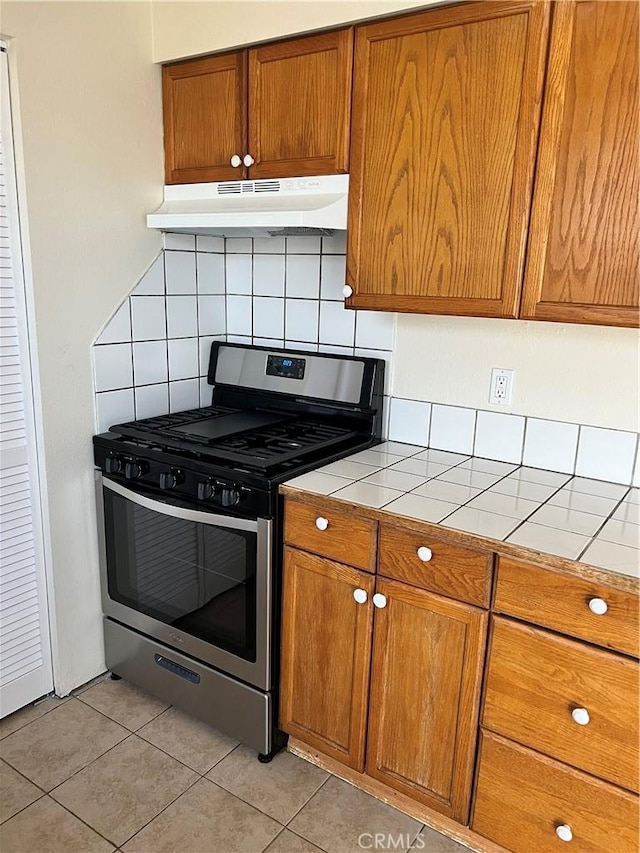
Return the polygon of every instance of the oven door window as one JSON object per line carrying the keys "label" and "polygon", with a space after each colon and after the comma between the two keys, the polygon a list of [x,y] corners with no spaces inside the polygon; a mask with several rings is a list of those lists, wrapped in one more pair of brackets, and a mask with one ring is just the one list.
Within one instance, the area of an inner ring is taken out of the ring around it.
{"label": "oven door window", "polygon": [[109,490],[104,489],[108,588],[111,599],[252,662],[256,661],[256,564],[257,534],[168,516],[140,506]]}

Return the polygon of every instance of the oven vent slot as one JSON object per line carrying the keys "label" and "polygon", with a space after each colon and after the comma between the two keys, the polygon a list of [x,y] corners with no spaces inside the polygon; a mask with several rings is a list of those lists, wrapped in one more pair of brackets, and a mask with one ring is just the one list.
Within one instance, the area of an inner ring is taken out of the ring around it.
{"label": "oven vent slot", "polygon": [[219,183],[217,186],[217,193],[220,195],[238,195],[242,193],[242,186],[241,182],[227,182],[225,183]]}

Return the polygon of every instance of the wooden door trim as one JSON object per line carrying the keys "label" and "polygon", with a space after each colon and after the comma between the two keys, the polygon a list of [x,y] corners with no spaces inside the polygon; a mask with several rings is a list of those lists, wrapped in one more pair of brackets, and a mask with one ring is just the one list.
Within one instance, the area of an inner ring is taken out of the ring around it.
{"label": "wooden door trim", "polygon": [[[248,136],[248,151],[256,162],[249,168],[249,176],[253,179],[279,177],[291,177],[324,174],[347,173],[349,166],[349,146],[350,138],[352,75],[354,44],[354,28],[350,27],[319,34],[287,40],[250,49],[248,53],[248,101],[249,113]],[[309,53],[330,51],[336,49],[338,67],[343,76],[340,85],[339,104],[343,112],[336,125],[335,156],[288,160],[262,161],[260,147],[261,132],[259,112],[256,108],[260,94],[260,69],[262,64],[282,58],[303,56]]]}
{"label": "wooden door trim", "polygon": [[[524,271],[534,174],[535,154],[539,130],[550,20],[550,4],[533,0],[525,2],[493,2],[489,1],[426,11],[395,20],[363,25],[356,28],[353,82],[358,98],[354,100],[352,123],[350,185],[348,217],[349,227],[346,280],[353,290],[353,296],[346,301],[347,307],[374,310],[517,318]],[[523,68],[520,116],[528,117],[527,122],[520,120],[516,136],[509,216],[502,275],[502,298],[498,300],[413,296],[375,295],[359,292],[361,242],[365,155],[365,131],[368,121],[369,52],[371,43],[386,38],[442,28],[454,24],[469,24],[492,18],[513,16],[524,11],[529,17]]]}
{"label": "wooden door trim", "polygon": [[[366,773],[373,778],[462,823],[466,823],[469,815],[480,706],[480,699],[487,631],[488,614],[478,608],[393,580],[378,577],[375,590],[384,594],[389,598],[419,607],[427,602],[429,611],[463,622],[468,628],[459,705],[457,709],[457,734],[453,760],[452,785],[448,801],[420,788],[409,780],[379,770],[376,766],[376,753],[381,736],[385,665],[389,624],[389,612],[385,607],[375,613],[374,638],[371,672],[371,688],[369,700],[369,733],[367,747]],[[470,712],[468,721],[461,720],[462,710]]]}

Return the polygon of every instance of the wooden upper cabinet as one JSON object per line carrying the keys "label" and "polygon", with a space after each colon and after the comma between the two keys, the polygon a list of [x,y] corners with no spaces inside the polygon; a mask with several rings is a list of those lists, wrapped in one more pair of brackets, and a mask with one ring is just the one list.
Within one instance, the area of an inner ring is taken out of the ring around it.
{"label": "wooden upper cabinet", "polygon": [[532,2],[480,2],[451,7],[357,27],[356,35],[351,153],[347,280],[354,290],[349,307],[427,313],[516,317],[521,289],[548,34],[549,4]]}
{"label": "wooden upper cabinet", "polygon": [[[311,554],[285,547],[283,592],[280,727],[320,751],[357,770],[363,770],[365,743],[373,609],[371,602],[374,584],[374,576]],[[366,593],[366,602],[358,603],[352,595],[358,588]]]}
{"label": "wooden upper cabinet", "polygon": [[257,178],[345,173],[348,167],[353,41],[353,29],[347,29],[259,47],[249,50],[249,153],[255,161],[250,170],[250,177]]}
{"label": "wooden upper cabinet", "polygon": [[235,180],[245,176],[244,167],[234,168],[230,162],[233,155],[243,156],[246,152],[246,51],[241,51],[163,66],[163,94],[165,169],[165,180],[167,184]]}
{"label": "wooden upper cabinet", "polygon": [[569,322],[637,326],[639,318],[639,237],[640,233],[638,143],[638,71],[639,9],[635,2],[562,2],[555,5],[536,185],[522,311],[522,317]]}
{"label": "wooden upper cabinet", "polygon": [[475,751],[487,621],[487,614],[473,607],[394,581],[379,579],[375,589],[386,597],[386,605],[375,612],[374,640],[366,773],[414,799],[463,823],[468,819]]}

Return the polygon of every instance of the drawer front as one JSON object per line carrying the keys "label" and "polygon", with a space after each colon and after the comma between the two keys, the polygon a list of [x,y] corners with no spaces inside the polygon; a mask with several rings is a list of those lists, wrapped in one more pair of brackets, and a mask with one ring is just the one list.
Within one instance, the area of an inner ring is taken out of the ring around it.
{"label": "drawer front", "polygon": [[496,617],[493,621],[483,717],[484,726],[530,747],[630,790],[637,790],[639,766],[638,753],[638,664],[631,659]]}
{"label": "drawer front", "polygon": [[640,600],[637,595],[616,589],[597,582],[507,558],[499,557],[494,608],[504,613],[607,647],[638,656],[640,648],[639,620]]}
{"label": "drawer front", "polygon": [[375,562],[377,527],[377,522],[355,516],[352,509],[347,505],[318,499],[309,504],[287,498],[285,505],[285,520],[284,537],[287,544],[291,545],[370,572],[375,572]]}
{"label": "drawer front", "polygon": [[420,533],[401,526],[382,524],[380,531],[379,554],[379,573],[465,602],[488,607],[490,591],[492,564],[492,553],[461,547],[436,538],[429,532]]}
{"label": "drawer front", "polygon": [[487,732],[482,734],[472,830],[516,853],[550,853],[574,850],[584,853],[637,853],[638,823],[638,797]]}

